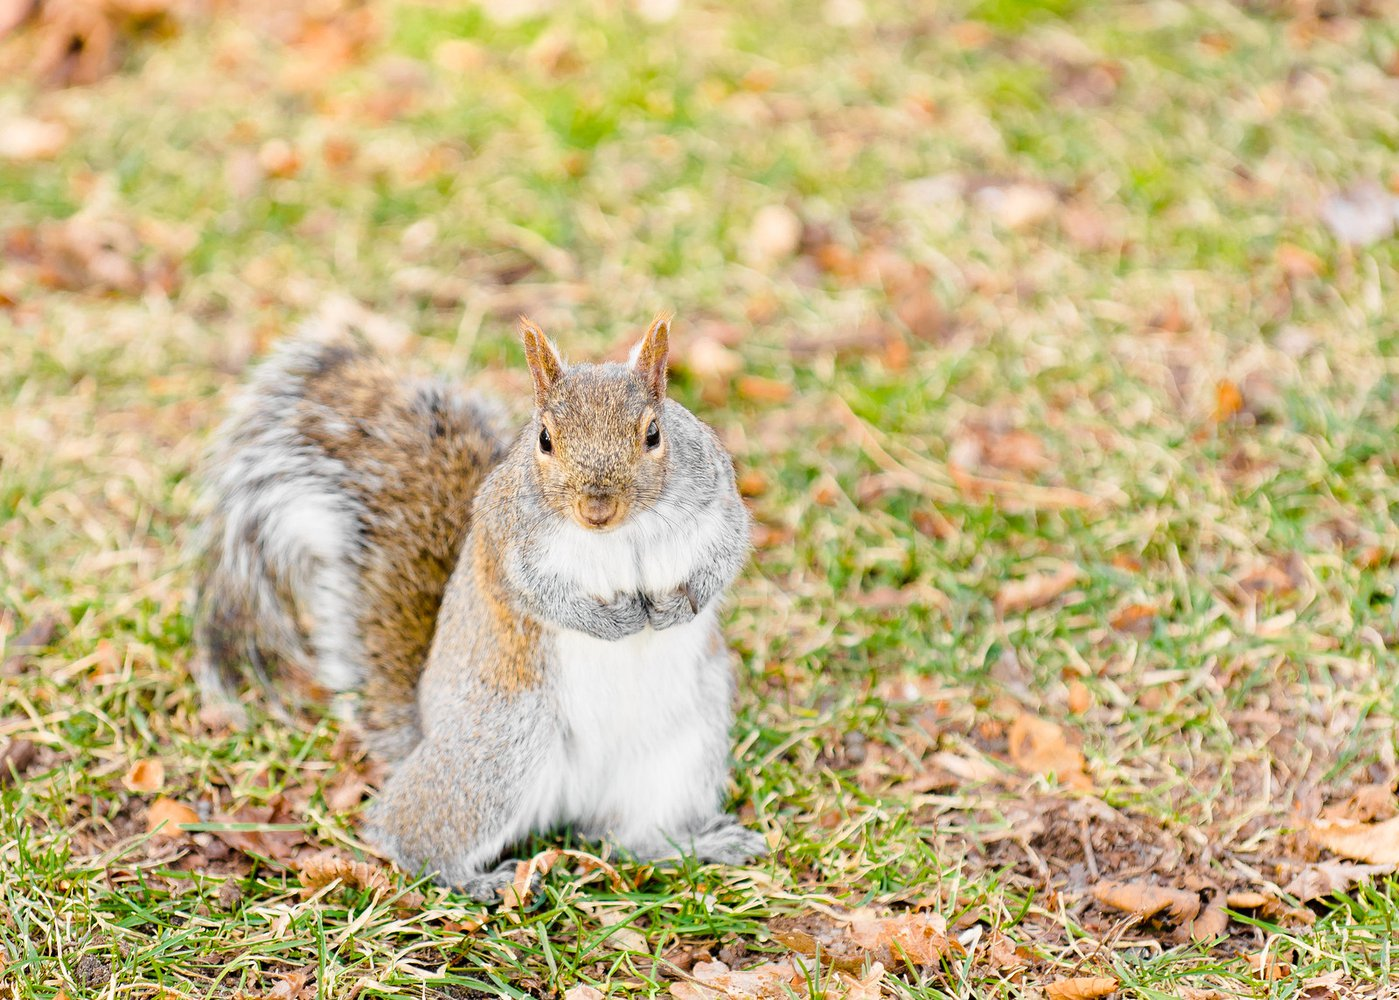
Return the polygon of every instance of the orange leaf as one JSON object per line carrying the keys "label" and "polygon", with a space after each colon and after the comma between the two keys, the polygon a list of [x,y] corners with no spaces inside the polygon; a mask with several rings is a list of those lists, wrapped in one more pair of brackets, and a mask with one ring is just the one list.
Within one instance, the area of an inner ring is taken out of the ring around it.
{"label": "orange leaf", "polygon": [[188,806],[167,798],[162,797],[155,800],[147,810],[147,831],[158,837],[177,839],[186,835],[179,827],[184,824],[194,824],[200,821],[198,814]]}
{"label": "orange leaf", "polygon": [[1092,897],[1102,906],[1131,913],[1143,918],[1153,916],[1163,912],[1178,925],[1194,920],[1200,908],[1200,899],[1196,893],[1163,887],[1138,883],[1124,883],[1109,880],[1101,882],[1092,889]]}
{"label": "orange leaf", "polygon": [[1244,397],[1238,385],[1229,379],[1221,379],[1216,385],[1215,402],[1212,418],[1215,423],[1223,423],[1241,411],[1244,405]]}
{"label": "orange leaf", "polygon": [[1065,563],[1052,573],[1033,574],[1021,580],[1010,581],[1002,585],[994,600],[995,610],[999,616],[1033,609],[1046,605],[1064,593],[1079,579],[1081,572],[1076,565]]}
{"label": "orange leaf", "polygon": [[1112,977],[1076,977],[1057,981],[1046,986],[1045,993],[1049,1000],[1095,1000],[1115,992],[1119,986],[1119,981]]}
{"label": "orange leaf", "polygon": [[122,779],[122,783],[129,791],[143,793],[159,791],[164,786],[165,774],[163,763],[159,758],[136,761]]}
{"label": "orange leaf", "polygon": [[1023,713],[1013,721],[1007,734],[1009,756],[1015,765],[1027,773],[1053,774],[1066,786],[1084,791],[1092,790],[1092,782],[1085,769],[1087,763],[1082,753],[1068,743],[1063,729],[1054,723]]}

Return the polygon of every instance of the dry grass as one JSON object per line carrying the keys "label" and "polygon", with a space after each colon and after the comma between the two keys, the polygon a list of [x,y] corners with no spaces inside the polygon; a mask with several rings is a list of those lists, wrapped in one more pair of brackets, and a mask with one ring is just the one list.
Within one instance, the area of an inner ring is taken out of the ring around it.
{"label": "dry grass", "polygon": [[[1396,777],[1399,334],[1394,239],[1349,246],[1321,221],[1327,196],[1366,180],[1394,186],[1396,12],[1307,5],[1058,4],[1061,20],[1014,0],[940,6],[840,0],[826,4],[685,5],[669,20],[595,3],[503,24],[478,7],[389,2],[288,11],[241,3],[134,46],[122,71],[77,90],[0,86],[0,132],[22,115],[64,126],[52,159],[0,161],[0,616],[0,739],[10,740],[0,791],[0,989],[18,998],[542,994],[589,982],[622,996],[663,993],[707,954],[741,969],[788,955],[791,926],[828,934],[849,907],[936,915],[965,951],[887,971],[883,988],[898,996],[1021,996],[1066,976],[1113,976],[1128,996],[1375,996],[1393,993],[1396,882],[1385,877],[1299,909],[1291,879],[1325,854],[1304,832],[1321,810]],[[338,866],[358,888],[327,884],[306,900],[291,858],[319,849],[362,855],[353,820],[366,774],[327,720],[293,729],[265,715],[238,737],[205,730],[188,684],[185,540],[197,452],[247,363],[300,318],[347,294],[374,312],[400,360],[518,394],[522,375],[508,320],[525,307],[576,356],[610,351],[660,306],[678,310],[676,392],[726,436],[759,521],[759,549],[728,614],[744,667],[735,798],[777,851],[753,870],[600,871],[565,857],[525,912],[488,913],[436,888]],[[1157,883],[1214,904],[1244,889],[1271,901],[1234,910],[1223,940],[1195,944],[1178,920],[1135,919],[1093,900],[1103,879]],[[195,808],[204,827],[176,840],[147,836],[146,814],[159,795]],[[128,769],[153,758],[165,766],[161,790],[129,791]],[[851,985],[828,970],[802,989],[838,996]]]}

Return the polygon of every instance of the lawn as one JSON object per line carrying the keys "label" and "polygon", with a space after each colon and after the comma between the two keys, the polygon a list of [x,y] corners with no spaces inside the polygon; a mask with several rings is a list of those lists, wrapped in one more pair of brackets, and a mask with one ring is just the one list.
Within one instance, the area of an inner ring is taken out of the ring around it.
{"label": "lawn", "polygon": [[[152,28],[115,14],[114,71],[54,87],[87,64],[33,60],[61,24],[30,25],[0,42],[0,962],[0,996],[16,1000],[544,996],[893,997],[1380,997],[1397,993],[1399,614],[1399,241],[1399,10],[1390,2],[888,2],[882,0],[584,3],[233,0],[173,7]],[[522,401],[527,381],[511,321],[525,310],[574,357],[615,356],[661,307],[677,311],[672,391],[724,437],[755,516],[755,552],[724,613],[741,665],[733,803],[773,850],[754,867],[639,868],[558,836],[525,846],[553,866],[524,906],[489,909],[382,864],[357,837],[357,815],[379,775],[332,716],[280,718],[250,696],[250,728],[230,733],[202,714],[190,682],[189,555],[200,452],[249,364],[310,315],[353,320],[405,370],[437,373]],[[151,6],[44,2],[40,15]],[[101,63],[100,26],[82,22],[88,60]]]}

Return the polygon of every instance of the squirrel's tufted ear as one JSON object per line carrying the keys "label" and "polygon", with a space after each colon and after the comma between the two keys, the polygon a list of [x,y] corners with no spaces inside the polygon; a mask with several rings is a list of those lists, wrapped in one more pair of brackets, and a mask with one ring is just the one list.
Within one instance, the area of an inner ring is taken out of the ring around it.
{"label": "squirrel's tufted ear", "polygon": [[533,380],[536,405],[542,406],[549,390],[564,373],[564,364],[556,348],[540,328],[524,316],[519,316],[519,325],[529,369]]}
{"label": "squirrel's tufted ear", "polygon": [[657,315],[641,340],[631,352],[631,363],[634,370],[641,377],[655,400],[659,401],[665,394],[666,389],[671,313],[662,313]]}

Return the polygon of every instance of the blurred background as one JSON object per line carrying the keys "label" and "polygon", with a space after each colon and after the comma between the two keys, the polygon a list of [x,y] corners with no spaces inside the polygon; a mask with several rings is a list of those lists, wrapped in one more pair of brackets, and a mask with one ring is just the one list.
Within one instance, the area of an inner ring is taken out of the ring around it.
{"label": "blurred background", "polygon": [[[144,808],[115,781],[137,756],[167,753],[167,794],[264,801],[268,761],[326,759],[326,727],[304,746],[273,724],[222,742],[201,730],[181,672],[188,653],[184,544],[199,450],[248,364],[308,316],[356,323],[396,362],[527,399],[513,317],[526,311],[575,358],[619,355],[658,309],[676,310],[674,393],[723,434],[756,517],[756,560],[736,590],[727,622],[743,662],[738,801],[784,848],[767,885],[744,884],[715,937],[762,938],[749,922],[809,892],[889,898],[956,872],[977,904],[948,895],[948,918],[1062,892],[1088,934],[1113,925],[1083,894],[1090,872],[1194,873],[1222,892],[1251,872],[1279,887],[1318,855],[1294,834],[1332,800],[1395,777],[1399,338],[1395,227],[1399,211],[1399,11],[1389,0],[1080,0],[476,1],[2,0],[0,7],[0,623],[12,654],[0,730],[40,747],[32,773],[82,773],[23,794],[41,844],[65,844],[62,826],[103,815],[74,856],[97,856]],[[1353,928],[1307,939],[1313,962],[1383,980]],[[1062,925],[1029,917],[1017,932],[1039,967],[1078,968]],[[988,761],[1037,785],[973,793]],[[1115,954],[1116,976],[1166,976],[1167,968]],[[1072,810],[1085,788],[1113,804],[1115,820]],[[1070,756],[1037,756],[1011,737],[1030,730]],[[1359,921],[1394,918],[1393,898],[1375,894]],[[241,932],[272,949],[276,934],[250,916]],[[76,907],[113,916],[124,903],[100,894]],[[1234,927],[1236,950],[1261,947],[1261,933]],[[306,821],[322,837],[339,828],[325,811]]]}

